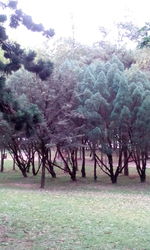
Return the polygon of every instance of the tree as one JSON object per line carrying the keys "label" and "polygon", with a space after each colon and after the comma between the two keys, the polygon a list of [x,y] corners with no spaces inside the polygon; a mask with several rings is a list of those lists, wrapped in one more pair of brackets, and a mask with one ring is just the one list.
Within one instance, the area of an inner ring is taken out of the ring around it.
{"label": "tree", "polygon": [[[0,78],[1,88],[0,111],[7,114],[12,114],[16,112],[15,105],[11,99],[13,99],[9,89],[5,87],[5,82],[7,75],[18,70],[23,65],[27,70],[35,73],[43,80],[48,78],[52,72],[53,64],[49,61],[38,60],[37,62],[35,61],[36,53],[32,51],[26,52],[22,49],[19,44],[10,42],[6,33],[5,23],[7,19],[7,15],[0,15],[0,46],[3,52],[4,56],[7,60],[0,61],[0,70],[1,74]],[[32,20],[32,18],[27,15],[17,8],[17,1],[10,1],[6,4],[1,1],[0,4],[4,9],[9,8],[14,12],[10,16],[9,25],[13,28],[17,28],[21,24],[22,24],[32,31],[42,32],[44,36],[45,35],[50,37],[54,35],[54,32],[46,31],[41,24],[35,24]]]}
{"label": "tree", "polygon": [[[6,15],[0,15],[0,47],[3,53],[4,58],[0,62],[0,91],[1,95],[0,102],[0,110],[3,114],[3,118],[7,121],[8,125],[8,131],[9,139],[6,133],[5,136],[5,142],[15,157],[15,160],[23,175],[26,177],[27,168],[29,164],[22,159],[21,153],[23,137],[27,137],[31,135],[35,129],[36,124],[40,122],[40,114],[37,106],[28,102],[25,103],[18,99],[12,94],[11,89],[5,84],[7,76],[19,70],[23,66],[27,71],[35,73],[43,82],[51,75],[53,67],[53,63],[49,60],[37,59],[35,51],[25,51],[18,43],[10,42],[6,32],[6,20],[8,20],[10,28],[16,28],[20,25],[24,25],[28,29],[34,32],[39,32],[43,35],[49,38],[54,35],[53,29],[45,30],[42,24],[38,24],[34,23],[31,17],[27,15],[21,10],[17,8],[17,1],[12,1],[4,2],[0,1],[1,6],[5,11],[8,7],[12,12],[10,16]],[[23,106],[22,104],[26,104]]]}
{"label": "tree", "polygon": [[[131,153],[129,153],[128,157],[123,164],[123,152],[124,148],[128,143],[128,139],[125,141],[124,137],[126,132],[126,124],[129,110],[128,107],[128,83],[123,73],[124,69],[123,64],[114,56],[109,63],[103,64],[98,63],[89,65],[86,70],[82,79],[78,85],[77,89],[77,93],[79,104],[77,111],[84,116],[85,124],[84,130],[85,136],[88,140],[90,147],[94,157],[94,178],[97,178],[96,174],[96,170],[97,164],[102,171],[108,175],[111,179],[112,183],[116,183],[118,175],[120,174],[125,167],[127,163]],[[108,160],[108,164],[105,164],[104,160],[100,158],[98,151],[106,155]],[[116,167],[116,165],[116,152],[118,152],[118,162]]]}
{"label": "tree", "polygon": [[[51,81],[44,81],[44,82],[33,74],[23,69],[22,69],[17,72],[8,78],[7,85],[11,86],[11,89],[15,96],[15,98],[18,98],[18,96],[23,96],[27,99],[27,103],[33,103],[37,106],[39,111],[41,115],[41,119],[40,123],[36,127],[34,133],[32,133],[32,144],[34,151],[36,151],[40,157],[41,161],[40,165],[42,169],[41,186],[43,187],[44,183],[43,178],[44,180],[45,173],[45,169],[47,169],[54,178],[56,175],[52,167],[48,162],[48,149],[46,145],[50,142],[51,134],[49,127],[48,128],[49,123],[51,124],[51,117],[56,115],[51,113],[54,108],[54,101],[51,93],[52,89]],[[33,174],[35,174],[34,166],[32,164]],[[30,145],[30,140],[26,140],[29,141],[29,147]]]}
{"label": "tree", "polygon": [[[74,99],[74,89],[76,85],[77,80],[80,74],[80,67],[78,62],[74,60],[64,60],[66,61],[62,64],[55,66],[54,70],[51,76],[48,80],[43,82],[33,74],[22,69],[10,76],[7,82],[8,85],[11,86],[12,91],[16,96],[20,96],[24,93],[27,97],[29,102],[36,104],[42,115],[42,122],[38,125],[34,135],[35,145],[35,149],[40,155],[43,162],[42,167],[43,171],[42,180],[42,187],[44,186],[44,182],[45,170],[48,170],[52,177],[56,177],[53,167],[57,167],[69,174],[72,179],[75,179],[76,165],[77,161],[76,156],[78,145],[78,127],[76,127],[73,120],[76,119],[74,114],[71,113],[75,104]],[[64,165],[56,164],[55,158],[51,157],[51,148],[55,151],[55,155],[59,153],[61,158],[63,159]],[[63,158],[63,153],[65,150],[70,162],[65,161],[67,160]]]}
{"label": "tree", "polygon": [[146,178],[146,167],[148,158],[149,148],[149,140],[150,136],[149,132],[150,122],[149,118],[150,116],[149,112],[150,108],[149,96],[150,94],[150,83],[144,73],[139,71],[140,70],[137,70],[129,72],[128,78],[130,91],[129,90],[130,96],[130,103],[129,107],[130,111],[130,116],[129,129],[128,131],[131,144],[132,152],[132,157],[135,163],[137,171],[140,177],[141,182],[145,182]]}

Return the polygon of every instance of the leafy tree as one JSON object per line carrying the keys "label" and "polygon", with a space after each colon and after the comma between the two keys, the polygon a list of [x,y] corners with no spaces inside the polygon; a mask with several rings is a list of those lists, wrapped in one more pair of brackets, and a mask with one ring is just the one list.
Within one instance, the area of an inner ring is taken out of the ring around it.
{"label": "leafy tree", "polygon": [[[36,128],[36,129],[32,135],[32,146],[34,146],[30,149],[33,151],[33,150],[37,152],[41,160],[41,164],[40,165],[43,171],[44,168],[43,174],[44,174],[45,170],[46,167],[53,177],[57,176],[55,174],[55,173],[52,168],[48,161],[48,149],[46,145],[50,142],[51,138],[50,136],[51,134],[50,130],[47,125],[51,124],[52,115],[53,116],[55,116],[55,114],[51,112],[54,108],[54,102],[51,91],[52,90],[52,86],[50,81],[44,81],[44,82],[31,73],[23,69],[22,69],[17,72],[8,78],[7,85],[11,86],[11,89],[17,99],[19,95],[20,96],[24,95],[28,101],[26,102],[30,103],[30,102],[37,106],[42,118],[40,123]],[[33,172],[35,175],[34,165],[33,167]],[[29,146],[31,145],[29,139]],[[42,181],[43,183],[43,179],[42,177]]]}
{"label": "leafy tree", "polygon": [[[33,74],[22,69],[10,76],[7,82],[8,86],[11,86],[12,91],[15,95],[16,92],[16,97],[21,95],[24,93],[27,97],[29,102],[33,103],[37,105],[42,115],[42,122],[38,125],[34,135],[35,147],[41,158],[42,164],[42,177],[41,186],[44,186],[45,175],[45,171],[48,170],[52,177],[56,177],[53,167],[57,167],[61,169],[70,175],[72,179],[75,179],[76,167],[77,162],[76,157],[78,145],[78,127],[74,125],[75,114],[70,114],[75,104],[74,99],[74,89],[76,85],[77,79],[80,74],[80,69],[79,65],[76,61],[66,60],[63,64],[55,66],[54,70],[49,80],[43,82]],[[57,155],[59,150],[59,155],[63,160],[64,166],[56,163],[56,157],[51,157],[51,148],[55,151],[55,155]],[[64,159],[63,154],[65,150],[70,162],[68,162]]]}

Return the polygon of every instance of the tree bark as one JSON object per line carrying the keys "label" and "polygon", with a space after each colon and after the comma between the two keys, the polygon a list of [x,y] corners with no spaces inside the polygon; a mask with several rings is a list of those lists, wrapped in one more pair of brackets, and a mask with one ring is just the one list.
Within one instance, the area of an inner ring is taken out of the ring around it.
{"label": "tree bark", "polygon": [[41,178],[41,184],[40,188],[44,189],[45,185],[45,158],[46,157],[42,156],[42,165]]}
{"label": "tree bark", "polygon": [[56,178],[56,174],[54,170],[54,168],[52,164],[49,164],[49,171],[52,177],[52,178]]}
{"label": "tree bark", "polygon": [[115,175],[111,175],[111,180],[112,184],[116,184],[117,182],[117,177],[119,177]]}
{"label": "tree bark", "polygon": [[41,144],[41,154],[42,158],[41,161],[42,165],[41,174],[41,184],[40,188],[44,189],[45,185],[45,174],[46,170],[45,172],[46,168],[46,161],[45,152],[46,154],[45,150],[45,146],[44,142],[41,142],[42,146]]}
{"label": "tree bark", "polygon": [[14,157],[13,160],[13,169],[15,172],[16,167],[15,169],[16,163]]}
{"label": "tree bark", "polygon": [[1,165],[0,172],[3,172],[4,170],[4,158],[5,150],[3,149],[1,149]]}
{"label": "tree bark", "polygon": [[144,171],[143,170],[140,176],[140,179],[141,183],[147,182],[146,181],[146,172]]}
{"label": "tree bark", "polygon": [[114,174],[113,163],[113,159],[112,154],[107,154],[109,166],[110,168],[110,176],[112,184],[113,184],[117,183],[117,179],[119,172],[118,174]]}
{"label": "tree bark", "polygon": [[76,171],[80,170],[78,168],[78,149],[76,149],[74,153],[74,159],[76,167]]}
{"label": "tree bark", "polygon": [[21,167],[18,168],[21,170],[23,177],[27,178],[28,177],[27,174],[26,169],[25,169]]}
{"label": "tree bark", "polygon": [[77,180],[76,177],[76,171],[71,171],[73,172],[69,175],[71,175],[71,179],[72,181],[76,181]]}
{"label": "tree bark", "polygon": [[48,150],[47,148],[46,155],[47,160],[46,158],[47,161],[49,174],[50,173],[51,174],[52,178],[56,178],[56,174],[54,170],[54,168],[52,164],[51,154],[51,150]]}
{"label": "tree bark", "polygon": [[82,154],[82,167],[81,168],[82,178],[85,178],[86,177],[85,164],[85,149],[83,146],[81,150]]}
{"label": "tree bark", "polygon": [[98,180],[97,179],[97,161],[95,155],[95,145],[93,145],[93,153],[94,167],[94,181]]}
{"label": "tree bark", "polygon": [[124,154],[124,163],[125,165],[124,170],[124,174],[125,176],[129,176],[129,171],[127,159],[128,157],[127,147],[125,147],[123,152]]}
{"label": "tree bark", "polygon": [[75,150],[72,150],[71,155],[72,166],[71,177],[72,181],[76,181],[76,174],[77,170],[76,161],[75,156],[76,158],[76,154]]}

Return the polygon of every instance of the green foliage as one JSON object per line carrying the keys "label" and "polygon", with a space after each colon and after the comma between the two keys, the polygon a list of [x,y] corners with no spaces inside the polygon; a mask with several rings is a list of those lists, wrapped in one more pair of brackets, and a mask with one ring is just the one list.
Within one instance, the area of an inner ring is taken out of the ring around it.
{"label": "green foliage", "polygon": [[117,66],[120,71],[124,71],[124,67],[123,63],[119,60],[117,56],[113,56],[111,60],[110,61],[111,64],[117,64]]}
{"label": "green foliage", "polygon": [[[120,119],[121,117],[120,123],[121,121],[121,127],[123,124],[122,125],[123,118],[124,120],[125,122],[125,119],[123,117],[123,113],[124,115],[128,109],[129,112],[128,107],[130,104],[130,100],[128,86],[127,82],[124,76],[123,75],[121,79],[120,77],[119,85],[119,89],[117,88],[118,90],[115,98],[113,102],[113,106],[114,106],[111,116],[114,120],[115,118],[118,123],[119,121],[119,115],[121,116]],[[123,111],[124,109],[125,113]]]}
{"label": "green foliage", "polygon": [[145,47],[149,48],[150,46],[150,38],[149,34],[150,28],[150,23],[146,23],[145,26],[142,27],[139,31],[139,32],[141,36],[141,40],[138,45],[139,48],[143,48]]}
{"label": "green foliage", "polygon": [[41,119],[41,115],[36,105],[22,99],[21,98],[17,100],[15,95],[13,95],[10,88],[5,85],[6,77],[10,74],[19,70],[22,66],[29,71],[34,73],[39,76],[42,81],[47,80],[51,74],[53,69],[53,63],[47,59],[47,61],[39,59],[38,61],[36,58],[36,52],[32,51],[27,52],[17,43],[10,42],[7,35],[7,26],[5,26],[5,21],[8,20],[10,28],[16,28],[20,25],[24,25],[28,29],[35,32],[39,32],[48,37],[52,37],[54,34],[53,30],[45,30],[42,24],[37,24],[33,22],[32,17],[28,16],[21,10],[17,8],[17,1],[8,1],[6,4],[1,1],[0,4],[4,9],[9,8],[10,12],[11,10],[10,15],[0,15],[0,45],[2,53],[0,60],[0,92],[1,96],[0,101],[0,110],[3,114],[3,118],[16,130],[21,130],[21,129],[26,131],[26,135],[30,135],[32,133],[35,126]]}
{"label": "green foliage", "polygon": [[[4,56],[7,61],[1,61],[0,68],[3,76],[18,70],[13,76],[9,78],[9,86],[12,86],[13,92],[20,97],[13,101],[13,96],[9,93],[10,89],[5,87],[5,83],[3,78],[0,79],[0,89],[2,93],[3,102],[8,104],[11,103],[11,110],[6,111],[4,104],[0,106],[0,110],[5,113],[6,120],[11,122],[16,130],[26,130],[26,135],[31,135],[38,122],[42,119],[42,123],[37,126],[36,135],[33,139],[39,152],[41,151],[40,142],[47,151],[47,145],[59,145],[61,150],[65,150],[70,153],[74,149],[76,150],[79,146],[84,147],[80,140],[85,140],[91,151],[95,150],[99,153],[106,154],[107,162],[103,164],[100,162],[99,167],[110,176],[115,176],[121,173],[122,169],[121,164],[124,160],[123,155],[126,146],[128,154],[136,152],[137,148],[141,151],[147,147],[149,151],[149,132],[150,123],[149,118],[150,102],[149,104],[150,92],[150,84],[147,75],[138,69],[138,64],[130,66],[134,60],[127,60],[124,65],[118,58],[123,58],[124,52],[120,50],[120,57],[115,56],[119,51],[115,50],[109,51],[107,55],[100,61],[103,55],[100,55],[101,50],[77,47],[70,41],[66,41],[66,48],[63,43],[59,45],[53,53],[54,65],[48,60],[41,60],[34,51],[25,51],[17,44],[13,44],[6,41],[4,36],[1,46],[4,52]],[[29,30],[43,32],[43,26],[34,24],[31,18],[16,8],[11,18],[11,27],[17,27],[23,23]],[[117,164],[112,158],[120,153]],[[50,58],[49,51],[46,51],[47,58]],[[31,73],[34,73],[40,77],[39,79]],[[86,54],[87,50],[90,54]],[[13,115],[11,111],[15,111]]]}
{"label": "green foliage", "polygon": [[[80,113],[83,112],[83,114],[86,118],[86,129],[87,133],[86,136],[91,137],[88,139],[92,140],[92,133],[93,135],[93,140],[96,140],[96,143],[100,138],[99,134],[103,135],[104,141],[107,145],[107,136],[109,132],[110,137],[115,136],[111,127],[112,122],[114,122],[116,127],[120,126],[120,123],[116,121],[119,121],[119,116],[121,116],[120,118],[123,122],[123,113],[121,113],[122,109],[129,104],[128,91],[127,81],[123,75],[123,66],[121,62],[114,56],[109,63],[94,67],[94,64],[87,66],[83,79],[78,86],[77,90],[81,100],[82,108],[80,108]],[[104,143],[101,141],[100,139],[100,143]],[[102,131],[101,133],[97,131]]]}
{"label": "green foliage", "polygon": [[[84,131],[85,138],[94,145],[98,145],[98,149],[107,155],[109,164],[107,166],[98,158],[103,167],[100,167],[103,171],[114,178],[121,172],[121,167],[120,163],[122,160],[122,153],[119,156],[118,167],[114,169],[113,162],[113,156],[118,148],[119,146],[120,152],[123,152],[125,147],[127,147],[129,151],[137,152],[137,148],[145,154],[149,148],[150,124],[150,116],[149,112],[150,108],[150,97],[149,92],[150,83],[146,75],[142,72],[134,70],[124,72],[124,68],[121,62],[114,56],[108,63],[99,68],[99,72],[94,68],[94,64],[87,66],[86,73],[83,79],[80,83],[81,87],[78,85],[77,92],[80,97],[79,101],[81,105],[79,111],[85,118]],[[145,170],[139,170],[139,174],[143,172]],[[83,94],[87,92],[87,95]]]}
{"label": "green foliage", "polygon": [[34,62],[35,55],[34,52],[30,52],[27,56],[27,57],[24,58],[24,65],[25,69],[33,73],[34,73],[38,74],[41,80],[45,80],[51,75],[53,68],[53,63],[49,61],[45,62],[42,60],[41,59],[36,62]]}

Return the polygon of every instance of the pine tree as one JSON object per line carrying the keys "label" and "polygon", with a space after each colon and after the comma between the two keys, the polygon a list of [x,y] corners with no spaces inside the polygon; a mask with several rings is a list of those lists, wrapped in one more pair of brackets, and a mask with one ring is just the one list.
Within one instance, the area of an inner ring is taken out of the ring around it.
{"label": "pine tree", "polygon": [[129,85],[130,105],[129,103],[130,114],[131,120],[130,118],[129,134],[131,145],[133,162],[134,160],[136,167],[138,173],[140,177],[141,182],[145,182],[146,178],[146,169],[148,157],[148,153],[150,148],[149,140],[150,142],[150,118],[149,120],[150,114],[150,84],[148,80],[144,74],[139,71],[133,71],[131,75],[129,73],[129,81],[131,81]]}
{"label": "pine tree", "polygon": [[[123,72],[124,68],[123,64],[114,56],[108,63],[104,64],[99,67],[94,65],[87,66],[86,73],[80,83],[77,90],[79,98],[78,100],[80,104],[78,108],[78,112],[84,116],[85,120],[85,125],[84,130],[85,136],[89,142],[89,145],[93,154],[94,162],[94,178],[97,178],[96,174],[96,170],[97,164],[101,170],[107,174],[111,179],[112,183],[116,183],[118,176],[126,166],[129,156],[129,154],[125,162],[123,164],[123,154],[124,148],[128,146],[128,122],[130,118],[130,112],[128,107],[130,103],[128,95],[128,83],[125,77]],[[106,155],[108,163],[107,165],[99,156],[100,152]],[[118,157],[118,164],[116,168],[114,161],[117,153]]]}

